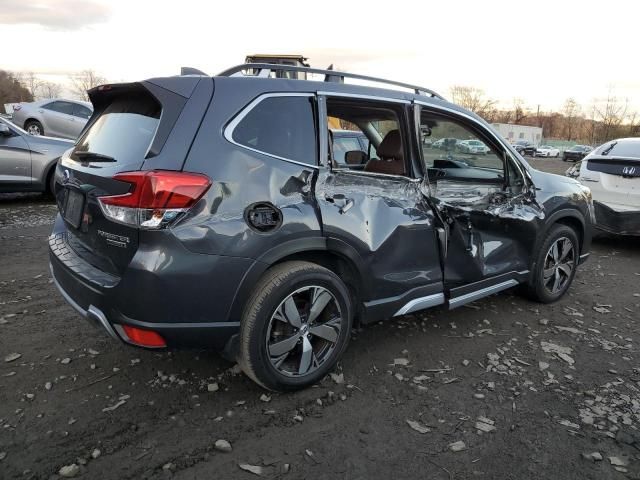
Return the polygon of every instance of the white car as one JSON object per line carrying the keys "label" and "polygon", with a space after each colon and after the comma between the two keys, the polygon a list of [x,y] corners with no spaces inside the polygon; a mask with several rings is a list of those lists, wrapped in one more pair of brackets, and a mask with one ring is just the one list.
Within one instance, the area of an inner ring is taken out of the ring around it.
{"label": "white car", "polygon": [[554,147],[546,145],[542,145],[537,148],[535,153],[534,156],[539,157],[552,157],[556,158],[559,157],[560,151],[560,150]]}
{"label": "white car", "polygon": [[484,143],[479,140],[465,140],[458,142],[457,147],[460,152],[465,153],[480,155],[481,154],[486,154],[490,152],[490,150]]}
{"label": "white car", "polygon": [[633,235],[640,236],[640,138],[625,138],[607,142],[596,149],[588,155],[584,159],[567,170],[567,175],[575,178],[584,185],[590,188],[593,197],[595,213],[595,227],[606,232],[621,235]]}

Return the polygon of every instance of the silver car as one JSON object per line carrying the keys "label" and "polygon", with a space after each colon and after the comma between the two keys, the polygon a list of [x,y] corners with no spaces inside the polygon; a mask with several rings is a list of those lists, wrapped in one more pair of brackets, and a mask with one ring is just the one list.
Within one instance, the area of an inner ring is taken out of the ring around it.
{"label": "silver car", "polygon": [[73,141],[57,138],[30,135],[25,131],[4,118],[0,118],[0,192],[24,192],[29,191],[53,193],[53,175],[57,161],[65,151],[73,146]]}
{"label": "silver car", "polygon": [[73,139],[77,138],[93,112],[92,104],[88,102],[60,99],[49,99],[15,105],[12,119],[13,123],[23,128],[30,134]]}

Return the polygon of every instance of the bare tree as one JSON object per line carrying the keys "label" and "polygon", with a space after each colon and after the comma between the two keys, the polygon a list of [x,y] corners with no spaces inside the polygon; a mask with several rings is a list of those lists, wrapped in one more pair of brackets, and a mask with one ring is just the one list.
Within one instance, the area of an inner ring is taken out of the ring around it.
{"label": "bare tree", "polygon": [[50,98],[55,98],[60,96],[62,89],[60,84],[53,82],[49,82],[47,81],[42,83],[39,90],[40,92],[40,97],[49,99]]}
{"label": "bare tree", "polygon": [[520,98],[513,98],[513,120],[514,124],[519,124],[527,117],[529,113],[524,104],[524,101]]}
{"label": "bare tree", "polygon": [[89,100],[87,93],[88,90],[107,82],[105,78],[97,74],[92,70],[85,70],[69,77],[74,95],[85,100]]}
{"label": "bare tree", "polygon": [[617,132],[627,116],[628,104],[628,99],[621,100],[612,94],[611,89],[605,99],[595,103],[595,119],[599,121],[601,126],[601,133],[598,140],[602,143],[615,137]]}
{"label": "bare tree", "polygon": [[581,110],[580,106],[574,98],[568,98],[565,102],[562,109],[562,113],[564,117],[564,135],[567,140],[572,140],[575,134],[579,115]]}
{"label": "bare tree", "polygon": [[457,85],[452,87],[450,89],[453,102],[467,109],[472,111],[490,122],[494,120],[495,114],[495,106],[497,102],[494,100],[486,97],[485,92],[481,89],[473,87]]}
{"label": "bare tree", "polygon": [[34,99],[38,97],[38,95],[42,82],[35,74],[34,72],[20,72],[15,74],[15,75],[18,80],[24,87],[28,89]]}

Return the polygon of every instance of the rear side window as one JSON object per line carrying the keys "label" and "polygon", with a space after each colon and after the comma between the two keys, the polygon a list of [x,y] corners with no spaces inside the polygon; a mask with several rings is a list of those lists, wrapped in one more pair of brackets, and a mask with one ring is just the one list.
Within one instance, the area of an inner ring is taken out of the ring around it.
{"label": "rear side window", "polygon": [[72,115],[73,111],[74,104],[68,102],[60,101],[56,101],[43,106],[43,108],[60,113],[69,114],[67,115]]}
{"label": "rear side window", "polygon": [[83,135],[72,153],[71,158],[78,159],[74,154],[78,152],[90,152],[111,157],[120,162],[138,161],[144,159],[155,134],[160,119],[161,109],[159,103],[149,95],[130,95],[114,98]]}
{"label": "rear side window", "polygon": [[264,153],[299,162],[312,165],[317,165],[317,146],[315,128],[313,102],[312,97],[302,96],[267,97],[255,106],[241,119],[232,132],[232,140],[241,145]]}

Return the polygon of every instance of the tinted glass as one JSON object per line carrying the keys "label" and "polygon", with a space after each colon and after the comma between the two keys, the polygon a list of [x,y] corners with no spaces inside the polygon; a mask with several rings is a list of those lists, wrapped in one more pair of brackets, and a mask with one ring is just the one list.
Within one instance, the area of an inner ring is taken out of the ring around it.
{"label": "tinted glass", "polygon": [[88,108],[82,105],[76,104],[74,106],[74,111],[73,115],[79,117],[86,119],[90,118],[92,111]]}
{"label": "tinted glass", "polygon": [[74,104],[70,103],[71,102],[56,101],[43,106],[43,108],[60,113],[69,114],[67,115],[72,115],[73,111]]}
{"label": "tinted glass", "polygon": [[293,160],[313,165],[317,165],[317,148],[313,106],[311,97],[271,97],[263,100],[248,113],[238,124],[233,132],[233,140],[241,145],[266,153]]}
{"label": "tinted glass", "polygon": [[129,96],[125,98],[115,98],[100,115],[80,139],[71,156],[75,159],[74,152],[87,151],[112,157],[119,162],[138,161],[144,158],[154,136],[160,117],[161,109],[155,100],[146,96]]}

